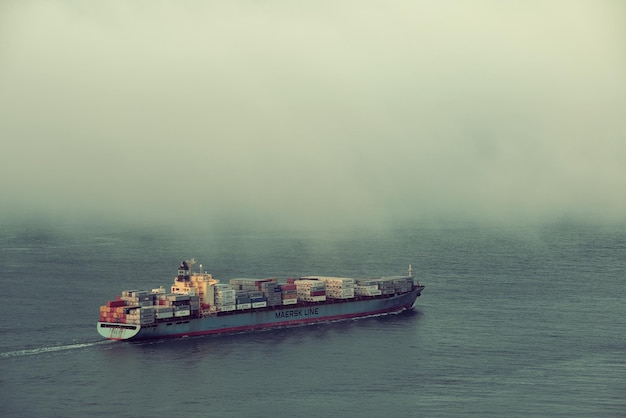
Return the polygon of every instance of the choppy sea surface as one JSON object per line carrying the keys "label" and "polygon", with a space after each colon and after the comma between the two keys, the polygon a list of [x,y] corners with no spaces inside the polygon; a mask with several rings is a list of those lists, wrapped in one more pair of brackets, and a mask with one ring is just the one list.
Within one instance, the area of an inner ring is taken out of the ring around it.
{"label": "choppy sea surface", "polygon": [[[114,416],[119,417],[222,416],[281,417],[305,416],[420,417],[610,417],[626,415],[626,227],[561,224],[523,227],[481,227],[409,228],[390,231],[282,232],[223,231],[208,233],[161,230],[19,224],[0,226],[0,410],[0,417]],[[223,282],[233,277],[290,277],[313,274],[364,277],[404,274],[409,263],[426,288],[413,310],[396,315],[243,334],[133,343],[102,340],[95,330],[100,306],[124,290],[170,286],[180,261],[193,257]]]}

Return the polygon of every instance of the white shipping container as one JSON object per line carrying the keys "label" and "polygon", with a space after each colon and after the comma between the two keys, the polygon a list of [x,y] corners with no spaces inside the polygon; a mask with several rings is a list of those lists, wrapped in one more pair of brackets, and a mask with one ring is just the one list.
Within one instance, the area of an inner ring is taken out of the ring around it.
{"label": "white shipping container", "polygon": [[326,287],[326,283],[321,281],[306,281],[302,280],[300,281],[296,281],[296,287],[297,289],[304,288],[324,288]]}
{"label": "white shipping container", "polygon": [[134,297],[144,297],[148,296],[148,292],[145,290],[136,290],[132,291],[129,291],[129,296]]}
{"label": "white shipping container", "polygon": [[374,279],[358,279],[354,281],[357,285],[366,286],[377,286],[378,284],[378,280]]}
{"label": "white shipping container", "polygon": [[328,284],[339,284],[339,285],[344,283],[347,284],[352,284],[356,281],[355,280],[351,278],[335,277],[317,277],[316,280],[318,281],[322,281]]}
{"label": "white shipping container", "polygon": [[220,304],[220,303],[224,304],[229,303],[235,303],[237,299],[234,297],[216,297],[214,300],[215,304]]}
{"label": "white shipping container", "polygon": [[165,319],[174,317],[174,312],[172,311],[168,312],[157,312],[156,317],[158,319]]}
{"label": "white shipping container", "polygon": [[252,308],[260,308],[268,306],[266,301],[261,301],[263,302],[253,302],[252,304]]}
{"label": "white shipping container", "polygon": [[216,289],[215,292],[216,295],[234,295],[236,294],[236,290],[234,289]]}
{"label": "white shipping container", "polygon": [[225,298],[235,298],[236,296],[237,295],[233,292],[216,292],[214,297],[216,298],[214,299]]}
{"label": "white shipping container", "polygon": [[301,300],[311,302],[319,302],[327,300],[325,295],[321,296],[300,296],[299,294],[298,298]]}
{"label": "white shipping container", "polygon": [[237,304],[236,306],[238,310],[242,310],[251,309],[252,305],[251,303],[244,303],[240,304]]}
{"label": "white shipping container", "polygon": [[326,289],[354,289],[355,287],[356,286],[352,283],[336,284],[330,284],[330,283],[326,285]]}
{"label": "white shipping container", "polygon": [[341,290],[337,290],[327,291],[327,296],[333,298],[338,298],[342,299],[346,298],[350,298],[354,297],[354,289],[339,289]]}
{"label": "white shipping container", "polygon": [[171,294],[169,295],[167,295],[166,299],[169,301],[185,301],[190,299],[189,295]]}
{"label": "white shipping container", "polygon": [[325,285],[325,282],[319,280],[307,279],[304,279],[300,280],[295,280],[294,283],[297,287],[304,286],[321,286]]}
{"label": "white shipping container", "polygon": [[214,303],[217,304],[225,304],[234,303],[236,302],[236,298],[232,297],[227,297],[229,298],[215,298]]}
{"label": "white shipping container", "polygon": [[189,310],[178,310],[174,312],[173,313],[175,317],[178,317],[189,316],[191,313],[191,311]]}
{"label": "white shipping container", "polygon": [[236,301],[235,300],[232,300],[228,301],[215,301],[214,305],[217,306],[235,305],[236,303]]}
{"label": "white shipping container", "polygon": [[289,299],[284,299],[282,300],[282,304],[285,305],[297,304],[297,298],[291,298]]}

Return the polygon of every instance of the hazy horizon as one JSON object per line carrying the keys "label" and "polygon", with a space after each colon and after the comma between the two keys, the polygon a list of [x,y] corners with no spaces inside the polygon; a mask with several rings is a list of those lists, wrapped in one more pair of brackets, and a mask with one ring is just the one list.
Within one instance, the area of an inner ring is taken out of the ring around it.
{"label": "hazy horizon", "polygon": [[539,222],[563,219],[609,222],[626,222],[626,5],[618,1],[531,1],[518,3],[495,1],[336,2],[232,1],[125,2],[9,1],[0,6],[0,136],[4,148],[0,160],[1,219],[103,220],[152,224],[323,226],[391,226],[423,222]]}

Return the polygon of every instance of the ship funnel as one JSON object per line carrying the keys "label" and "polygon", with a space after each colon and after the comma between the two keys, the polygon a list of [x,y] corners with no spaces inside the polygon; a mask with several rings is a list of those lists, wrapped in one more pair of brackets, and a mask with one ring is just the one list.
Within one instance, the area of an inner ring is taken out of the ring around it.
{"label": "ship funnel", "polygon": [[178,270],[178,274],[177,279],[180,281],[187,281],[189,280],[190,272],[189,263],[188,265],[187,261],[183,261],[180,266]]}

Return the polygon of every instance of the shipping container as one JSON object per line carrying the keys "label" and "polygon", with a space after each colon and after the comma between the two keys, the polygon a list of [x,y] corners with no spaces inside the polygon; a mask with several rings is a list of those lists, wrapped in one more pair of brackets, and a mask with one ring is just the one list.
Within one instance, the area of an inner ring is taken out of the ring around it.
{"label": "shipping container", "polygon": [[125,301],[120,299],[121,300],[108,301],[106,304],[107,307],[116,307],[125,306],[126,304],[126,302]]}
{"label": "shipping container", "polygon": [[297,298],[293,298],[289,299],[284,299],[282,300],[282,304],[285,305],[297,304],[298,300]]}
{"label": "shipping container", "polygon": [[319,302],[324,301],[326,300],[326,296],[312,296],[302,295],[298,295],[298,299],[303,301],[312,302]]}
{"label": "shipping container", "polygon": [[343,299],[352,298],[355,296],[354,289],[350,288],[351,289],[338,289],[328,290],[327,289],[326,294],[329,298],[338,299]]}

